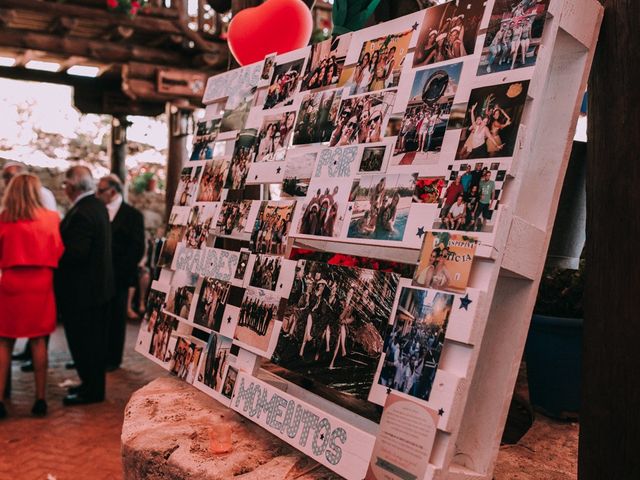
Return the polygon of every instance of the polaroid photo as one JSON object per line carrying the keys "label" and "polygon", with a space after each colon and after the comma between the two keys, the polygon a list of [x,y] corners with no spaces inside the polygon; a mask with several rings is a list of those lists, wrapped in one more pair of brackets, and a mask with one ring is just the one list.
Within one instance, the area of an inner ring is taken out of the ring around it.
{"label": "polaroid photo", "polygon": [[222,325],[223,315],[228,298],[230,287],[230,283],[210,277],[201,277],[198,287],[198,300],[196,304],[193,323],[214,331],[219,332]]}
{"label": "polaroid photo", "polygon": [[382,349],[399,279],[398,274],[328,264],[323,262],[299,261],[297,267],[293,286],[283,313],[283,327],[271,362],[311,380],[360,399],[366,399],[370,388]]}
{"label": "polaroid photo", "polygon": [[196,286],[198,281],[198,275],[183,270],[179,270],[175,272],[171,281],[171,288],[167,297],[165,312],[190,322],[190,315],[192,308],[195,295]]}
{"label": "polaroid photo", "polygon": [[293,138],[293,145],[304,145],[316,143],[330,142],[338,117],[338,112],[342,95],[342,90],[335,89],[318,92],[308,92],[303,96],[297,117]]}
{"label": "polaroid photo", "polygon": [[275,293],[270,291],[253,287],[248,287],[243,298],[234,335],[234,343],[247,350],[263,357],[271,357],[280,329],[280,323],[278,319],[278,313],[281,297]]}
{"label": "polaroid photo", "polygon": [[262,71],[260,77],[260,82],[259,86],[267,86],[269,85],[275,69],[277,53],[273,53],[265,57]]}
{"label": "polaroid photo", "polygon": [[391,160],[391,165],[420,165],[437,163],[438,157],[435,153],[441,149],[455,95],[459,84],[463,63],[459,62],[436,68],[416,71],[408,104],[404,114]]}
{"label": "polaroid photo", "polygon": [[447,184],[446,177],[435,175],[433,176],[418,176],[416,180],[415,190],[413,196],[413,203],[433,204],[437,204]]}
{"label": "polaroid photo", "polygon": [[458,160],[477,159],[497,157],[512,157],[515,149],[519,127],[527,96],[529,81],[523,81],[496,85],[474,89],[471,92],[464,123],[464,128],[461,133],[456,158]]}
{"label": "polaroid photo", "polygon": [[400,392],[425,401],[429,400],[443,349],[447,329],[453,307],[454,295],[447,293],[402,286],[396,308],[393,314],[392,324],[384,341],[384,354],[380,360],[380,365],[375,383],[385,388]]}
{"label": "polaroid photo", "polygon": [[190,212],[184,239],[187,248],[200,249],[206,244],[210,234],[214,229],[219,209],[219,203],[206,202],[193,205]]}
{"label": "polaroid photo", "polygon": [[[137,348],[139,352],[152,359],[156,359],[159,364],[166,367],[167,363],[171,360],[171,351],[170,346],[171,340],[174,335],[179,323],[177,319],[164,313],[160,313],[157,320],[153,326],[146,352]],[[143,345],[139,345],[141,348]]]}
{"label": "polaroid photo", "polygon": [[293,150],[287,152],[285,161],[283,182],[281,188],[281,194],[282,198],[287,198],[306,197],[313,173],[318,152],[303,153]]}
{"label": "polaroid photo", "polygon": [[212,333],[204,350],[203,359],[198,373],[194,385],[206,393],[215,392],[220,393],[222,389],[224,377],[226,370],[230,363],[232,355],[230,353],[232,340],[216,333]]}
{"label": "polaroid photo", "polygon": [[268,115],[263,118],[263,122],[254,145],[254,162],[265,162],[280,161],[284,160],[287,149],[291,144],[293,135],[296,115],[295,110],[275,115]]}
{"label": "polaroid photo", "polygon": [[177,340],[169,366],[170,373],[192,385],[196,378],[196,374],[205,343],[203,341],[191,336],[184,336],[178,335]]}
{"label": "polaroid photo", "polygon": [[243,282],[246,275],[247,269],[249,262],[251,254],[249,250],[244,250],[244,249],[240,251],[240,255],[234,275],[234,280],[237,280]]}
{"label": "polaroid photo", "polygon": [[494,222],[494,214],[498,207],[507,173],[507,167],[497,162],[475,162],[450,165],[447,187],[443,191],[439,204],[440,208],[437,219],[433,223],[432,229],[490,233],[493,232]]}
{"label": "polaroid photo", "polygon": [[468,284],[472,265],[478,241],[474,237],[446,232],[429,232],[425,235],[413,281],[413,285],[456,293],[464,292]]}
{"label": "polaroid photo", "polygon": [[343,70],[346,56],[351,38],[351,34],[345,34],[332,39],[328,39],[324,41],[312,45],[311,52],[306,65],[301,87],[301,91],[328,89],[337,86]]}
{"label": "polaroid photo", "polygon": [[260,206],[255,221],[251,235],[251,248],[252,252],[270,255],[284,255],[294,213],[296,202],[295,200],[283,200],[279,201],[263,201]]}
{"label": "polaroid photo", "polygon": [[231,399],[233,394],[234,389],[238,374],[238,370],[230,365],[227,370],[225,379],[222,388],[221,393],[225,398]]}
{"label": "polaroid photo", "polygon": [[282,263],[282,258],[278,256],[266,255],[257,254],[255,257],[249,283],[249,286],[267,290],[275,291],[278,285]]}
{"label": "polaroid photo", "polygon": [[239,190],[244,188],[249,171],[250,165],[255,160],[255,147],[257,140],[257,132],[253,129],[245,129],[239,135],[234,145],[234,149],[224,187],[228,189]]}
{"label": "polaroid photo", "polygon": [[157,263],[157,266],[163,268],[171,268],[178,245],[183,241],[187,227],[184,225],[176,225],[168,224],[166,235],[161,247]]}
{"label": "polaroid photo", "polygon": [[395,101],[396,91],[384,91],[386,92],[371,93],[360,96],[344,99],[341,103],[337,121],[329,142],[330,147],[368,143],[381,142],[387,118],[391,112]]}
{"label": "polaroid photo", "polygon": [[382,145],[370,146],[364,147],[358,169],[359,174],[377,173],[384,172],[386,169],[387,152],[389,149],[387,145],[383,144]]}
{"label": "polaroid photo", "polygon": [[303,67],[305,63],[305,58],[301,58],[295,60],[276,64],[263,107],[264,110],[292,105],[294,96],[298,91],[301,85],[302,73]]}
{"label": "polaroid photo", "polygon": [[190,206],[196,199],[203,169],[202,165],[185,166],[181,171],[180,177],[176,191],[173,204],[177,206]]}
{"label": "polaroid photo", "polygon": [[478,69],[477,74],[482,75],[498,72],[504,72],[519,68],[531,67],[535,65],[544,29],[549,0],[496,0],[493,7]]}
{"label": "polaroid photo", "polygon": [[250,233],[246,231],[248,218],[251,210],[252,204],[252,200],[245,200],[240,202],[225,201],[222,204],[216,225],[215,233],[218,237],[227,238],[233,238],[238,240],[249,241],[251,237]]}
{"label": "polaroid photo", "polygon": [[216,139],[219,133],[220,129],[221,118],[218,118],[210,120],[204,120],[197,123],[196,129],[196,133],[193,138],[193,149],[190,157],[190,161],[210,159],[215,156],[216,144]]}
{"label": "polaroid photo", "polygon": [[486,7],[486,0],[455,0],[426,9],[424,18],[421,23],[421,27],[414,53],[413,66],[415,68],[458,58],[474,54],[478,32]]}
{"label": "polaroid photo", "polygon": [[299,218],[296,222],[298,234],[319,237],[335,238],[340,236],[347,206],[352,180],[348,178],[327,179],[323,178],[313,178],[309,186],[307,198],[302,202],[302,207],[299,211]]}
{"label": "polaroid photo", "polygon": [[355,180],[352,186],[349,200],[351,204],[351,215],[347,237],[377,241],[402,241],[410,212],[417,174],[391,174],[387,175],[367,175]]}
{"label": "polaroid photo", "polygon": [[204,166],[199,189],[196,201],[201,202],[218,202],[221,200],[223,187],[228,174],[229,166],[229,158],[219,158],[213,160],[207,161]]}

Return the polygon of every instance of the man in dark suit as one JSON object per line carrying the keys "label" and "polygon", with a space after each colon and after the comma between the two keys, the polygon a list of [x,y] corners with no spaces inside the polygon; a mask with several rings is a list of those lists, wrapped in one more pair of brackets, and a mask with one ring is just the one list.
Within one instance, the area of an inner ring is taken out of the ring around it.
{"label": "man in dark suit", "polygon": [[112,371],[120,367],[124,348],[126,329],[126,319],[128,312],[130,288],[135,286],[137,282],[137,271],[138,265],[144,254],[145,246],[144,221],[143,215],[136,209],[123,201],[123,185],[121,181],[116,175],[112,174],[99,179],[96,195],[106,206],[111,223],[112,241],[112,251],[115,286],[115,295],[111,307],[111,313],[107,330],[107,371]]}
{"label": "man in dark suit", "polygon": [[72,387],[62,402],[66,405],[78,405],[103,401],[105,394],[106,338],[109,305],[114,293],[111,242],[111,228],[106,207],[94,194],[94,181],[88,167],[74,166],[67,171],[64,186],[65,192],[73,204],[61,224],[60,228],[65,250],[55,275],[56,298],[59,314],[64,326],[69,348],[79,376],[82,382],[78,387]]}

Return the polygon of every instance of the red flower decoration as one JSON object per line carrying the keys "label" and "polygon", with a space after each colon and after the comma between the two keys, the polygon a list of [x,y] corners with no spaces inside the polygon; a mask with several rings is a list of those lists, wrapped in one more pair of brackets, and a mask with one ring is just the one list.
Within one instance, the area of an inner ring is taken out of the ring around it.
{"label": "red flower decoration", "polygon": [[118,0],[107,0],[107,6],[112,9],[118,8],[119,4]]}

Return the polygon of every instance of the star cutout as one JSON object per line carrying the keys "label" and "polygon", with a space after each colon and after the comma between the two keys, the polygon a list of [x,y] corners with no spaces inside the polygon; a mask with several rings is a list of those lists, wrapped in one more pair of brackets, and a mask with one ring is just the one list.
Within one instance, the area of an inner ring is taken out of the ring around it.
{"label": "star cutout", "polygon": [[277,175],[278,174],[281,173],[281,167],[278,167],[276,170]]}
{"label": "star cutout", "polygon": [[438,415],[441,416],[443,416],[444,412],[445,412],[444,409],[440,408],[438,411]]}
{"label": "star cutout", "polygon": [[283,288],[283,284],[281,283],[279,286],[280,290],[281,289]]}
{"label": "star cutout", "polygon": [[419,25],[419,23],[417,22],[413,24],[412,29],[412,30],[416,31],[418,29]]}
{"label": "star cutout", "polygon": [[425,235],[425,231],[424,227],[419,227],[416,234],[419,238],[421,238]]}
{"label": "star cutout", "polygon": [[333,165],[337,165],[337,161],[335,161],[334,160]]}
{"label": "star cutout", "polygon": [[464,297],[460,298],[460,307],[458,308],[468,310],[468,306],[472,303],[472,301],[469,297],[466,293]]}
{"label": "star cutout", "polygon": [[387,388],[386,393],[389,395],[391,392],[391,388]]}
{"label": "star cutout", "polygon": [[230,315],[227,319],[227,322],[230,323],[231,323],[232,318]]}
{"label": "star cutout", "polygon": [[319,436],[320,440],[324,440],[325,437],[324,434],[322,434]]}
{"label": "star cutout", "polygon": [[348,209],[350,211],[352,211],[353,207],[351,206],[349,206]]}
{"label": "star cutout", "polygon": [[256,176],[253,178],[257,180],[258,179],[258,175],[254,175]]}

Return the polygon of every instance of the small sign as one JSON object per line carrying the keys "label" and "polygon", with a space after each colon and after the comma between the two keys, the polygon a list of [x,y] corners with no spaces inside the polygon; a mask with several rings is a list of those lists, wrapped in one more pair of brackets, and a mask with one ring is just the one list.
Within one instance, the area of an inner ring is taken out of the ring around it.
{"label": "small sign", "polygon": [[204,89],[206,82],[206,75],[198,72],[189,72],[174,70],[158,70],[157,89],[159,93],[171,95],[189,96],[201,98],[204,93]]}

